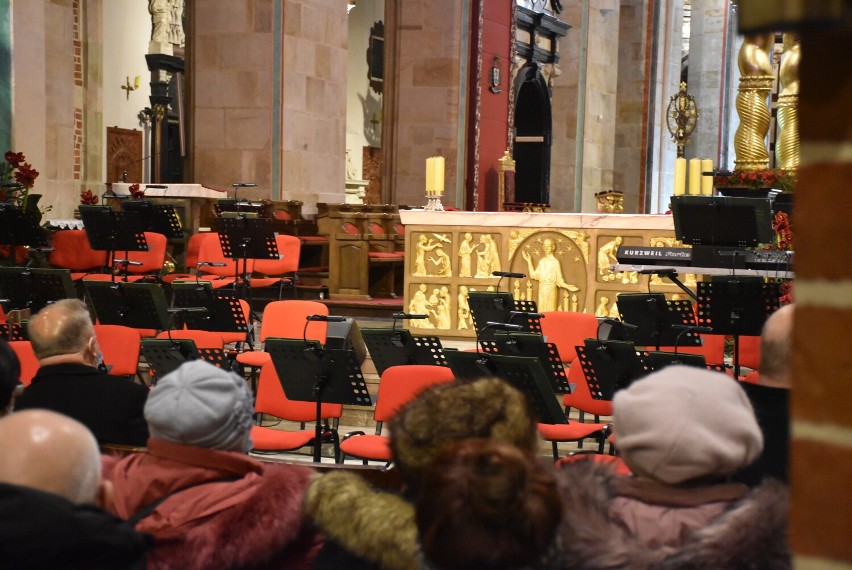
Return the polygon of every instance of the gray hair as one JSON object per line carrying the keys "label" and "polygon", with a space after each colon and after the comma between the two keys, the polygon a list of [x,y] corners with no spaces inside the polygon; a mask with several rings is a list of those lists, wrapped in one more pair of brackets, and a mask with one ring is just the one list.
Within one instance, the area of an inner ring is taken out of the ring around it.
{"label": "gray hair", "polygon": [[47,306],[37,313],[28,323],[28,333],[34,353],[39,360],[52,356],[76,353],[83,349],[93,333],[93,324],[86,304],[78,299],[64,299]]}

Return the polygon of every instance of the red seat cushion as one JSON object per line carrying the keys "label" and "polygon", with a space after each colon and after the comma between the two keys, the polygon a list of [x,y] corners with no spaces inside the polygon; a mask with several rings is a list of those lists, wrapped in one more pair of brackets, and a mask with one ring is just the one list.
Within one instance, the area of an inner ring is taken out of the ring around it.
{"label": "red seat cushion", "polygon": [[258,426],[253,426],[251,430],[251,436],[253,444],[252,450],[265,451],[285,451],[298,449],[308,444],[314,438],[314,432],[310,430],[288,431]]}
{"label": "red seat cushion", "polygon": [[541,436],[548,441],[577,441],[589,437],[603,429],[608,424],[600,423],[592,423],[570,422],[566,424],[548,424],[538,423],[538,430]]}
{"label": "red seat cushion", "polygon": [[380,435],[368,434],[366,435],[360,435],[351,437],[341,442],[340,447],[341,452],[347,455],[363,459],[382,461],[391,461],[392,457],[388,438]]}
{"label": "red seat cushion", "polygon": [[247,351],[238,354],[236,358],[239,363],[249,366],[259,367],[271,361],[271,357],[268,352],[260,351]]}

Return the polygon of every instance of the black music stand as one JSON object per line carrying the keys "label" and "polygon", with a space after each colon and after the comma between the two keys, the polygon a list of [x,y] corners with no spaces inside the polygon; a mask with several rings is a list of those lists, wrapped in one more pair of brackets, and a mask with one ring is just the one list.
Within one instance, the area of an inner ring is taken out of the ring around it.
{"label": "black music stand", "polygon": [[696,322],[691,301],[685,300],[666,300],[664,293],[622,293],[617,296],[618,310],[624,322],[637,326],[637,330],[625,334],[638,346],[654,346],[658,351],[661,346],[701,346],[702,342],[699,334],[693,331],[684,331],[671,328],[675,325],[695,326]]}
{"label": "black music stand", "polygon": [[316,420],[313,453],[313,461],[320,464],[323,432],[331,433],[336,452],[339,445],[337,432],[326,425],[322,425],[322,403],[332,403],[363,406],[372,406],[372,401],[354,350],[332,349],[326,350],[316,341],[309,341],[294,339],[266,338],[265,350],[269,353],[285,394],[291,400],[310,402],[316,402]]}
{"label": "black music stand", "polygon": [[675,365],[679,365],[690,366],[700,368],[707,368],[706,360],[704,356],[699,354],[681,353],[665,351],[648,351],[642,354],[648,373],[660,370],[668,366]]}
{"label": "black music stand", "polygon": [[169,239],[180,239],[184,237],[181,221],[173,205],[154,204],[147,200],[127,200],[122,203],[122,209],[127,212],[138,212],[140,216],[143,229],[146,231],[158,233],[165,235]]}
{"label": "black music stand", "polygon": [[8,203],[0,203],[0,245],[17,246],[28,246],[47,250],[49,246],[45,232],[39,225],[39,214],[36,210],[22,209]]}
{"label": "black music stand", "polygon": [[[474,326],[479,338],[488,338],[482,334],[485,330],[485,323],[491,322],[517,324],[522,326],[525,332],[541,334],[540,318],[535,301],[523,301],[515,300],[510,292],[470,291],[468,299]],[[524,312],[536,315],[536,316],[525,316]],[[488,336],[493,338],[493,330]]]}
{"label": "black music stand", "polygon": [[739,337],[743,335],[760,336],[764,324],[769,315],[779,308],[779,284],[747,281],[729,280],[729,281],[698,282],[698,325],[712,327],[715,334],[733,335],[734,341],[734,372],[738,378],[740,373],[739,358]]}
{"label": "black music stand", "polygon": [[49,303],[62,299],[76,297],[76,292],[71,279],[69,270],[65,269],[31,268],[25,267],[1,267],[0,272],[0,297],[9,299],[11,310],[28,308],[33,315]]}
{"label": "black music stand", "polygon": [[386,369],[392,366],[407,365],[413,364],[447,366],[447,362],[443,355],[443,349],[439,336],[413,336],[407,329],[376,328],[361,329],[361,333],[377,372],[381,376]]}
{"label": "black music stand", "polygon": [[164,376],[172,372],[185,362],[191,360],[201,359],[221,368],[228,370],[230,364],[224,351],[217,348],[199,349],[191,339],[142,339],[141,344],[141,352],[149,366],[154,383]]}
{"label": "black music stand", "polygon": [[29,340],[27,330],[26,323],[4,323],[0,325],[0,339],[1,339],[7,342],[14,341],[20,341]]}
{"label": "black music stand", "polygon": [[583,346],[577,346],[578,358],[586,378],[592,397],[599,400],[611,400],[615,392],[630,385],[633,381],[646,375],[648,371],[636,351],[632,342],[618,341],[604,341],[593,339],[586,339]]}
{"label": "black music stand", "polygon": [[525,394],[536,415],[539,422],[550,424],[568,424],[564,411],[560,406],[545,372],[538,358],[458,351],[445,351],[445,357],[457,379],[473,379],[492,376],[503,379],[520,391]]}
{"label": "black music stand", "polygon": [[205,308],[207,313],[186,312],[180,313],[180,320],[187,328],[218,332],[248,333],[248,326],[239,299],[231,291],[214,290],[209,282],[189,282],[173,283],[172,288],[174,299],[174,308]]}
{"label": "black music stand", "polygon": [[101,324],[112,324],[144,329],[167,330],[169,326],[169,315],[165,294],[161,285],[153,283],[138,283],[83,281],[87,298]]}
{"label": "black music stand", "polygon": [[218,233],[221,246],[224,256],[235,261],[235,291],[239,280],[239,272],[240,259],[243,264],[243,274],[247,282],[251,278],[247,270],[249,258],[256,259],[280,259],[273,225],[269,218],[249,218],[242,216],[232,218],[218,217],[214,219],[214,227]]}
{"label": "black music stand", "polygon": [[115,251],[148,251],[148,245],[144,234],[141,213],[133,211],[114,211],[110,206],[96,205],[80,205],[79,210],[90,245],[95,251],[106,251],[108,263],[113,262]]}
{"label": "black music stand", "polygon": [[543,336],[529,333],[497,332],[492,340],[481,341],[482,348],[485,352],[511,356],[523,356],[537,358],[542,366],[554,392],[558,394],[570,394],[571,391],[564,366],[555,343],[545,342]]}

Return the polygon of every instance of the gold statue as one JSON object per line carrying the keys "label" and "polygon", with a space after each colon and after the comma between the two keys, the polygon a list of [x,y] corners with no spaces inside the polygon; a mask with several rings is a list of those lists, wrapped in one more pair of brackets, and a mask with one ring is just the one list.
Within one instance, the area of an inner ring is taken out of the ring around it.
{"label": "gold statue", "polygon": [[800,35],[786,32],[783,36],[784,53],[780,65],[780,90],[778,98],[776,119],[778,132],[775,148],[776,156],[776,164],[780,169],[789,170],[794,170],[798,168],[800,157],[798,106],[799,82],[799,67],[801,59]]}
{"label": "gold statue", "polygon": [[472,324],[470,307],[469,304],[469,291],[467,286],[461,285],[457,297],[457,312],[458,324],[457,328],[460,330],[468,330]]}
{"label": "gold statue", "polygon": [[566,282],[563,273],[561,263],[554,255],[556,247],[552,238],[544,238],[543,243],[543,255],[538,259],[538,264],[534,267],[530,254],[525,249],[522,253],[522,257],[527,263],[529,279],[538,281],[538,292],[537,307],[539,312],[555,311],[559,308],[558,287],[570,291],[578,291],[579,288]]}
{"label": "gold statue", "polygon": [[769,164],[768,150],[765,142],[770,123],[770,114],[768,99],[773,80],[772,59],[772,52],[774,44],[774,34],[770,32],[763,34],[746,36],[739,53],[738,62],[741,75],[736,104],[736,110],[741,122],[736,131],[734,144],[736,157],[735,164],[738,170],[759,170],[768,168]]}

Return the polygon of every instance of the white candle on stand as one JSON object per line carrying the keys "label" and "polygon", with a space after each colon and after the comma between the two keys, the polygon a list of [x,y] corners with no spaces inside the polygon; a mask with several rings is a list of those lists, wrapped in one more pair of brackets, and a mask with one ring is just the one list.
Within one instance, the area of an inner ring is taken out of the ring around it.
{"label": "white candle on stand", "polygon": [[693,158],[689,160],[689,178],[688,195],[699,195],[701,191],[701,160],[697,158]]}
{"label": "white candle on stand", "polygon": [[685,158],[680,157],[676,159],[674,173],[674,195],[682,195],[685,193],[686,185],[686,176],[687,162]]}
{"label": "white candle on stand", "polygon": [[702,159],[701,164],[702,177],[701,180],[701,194],[709,196],[713,194],[714,175],[707,173],[712,173],[713,169],[713,161],[710,159]]}

